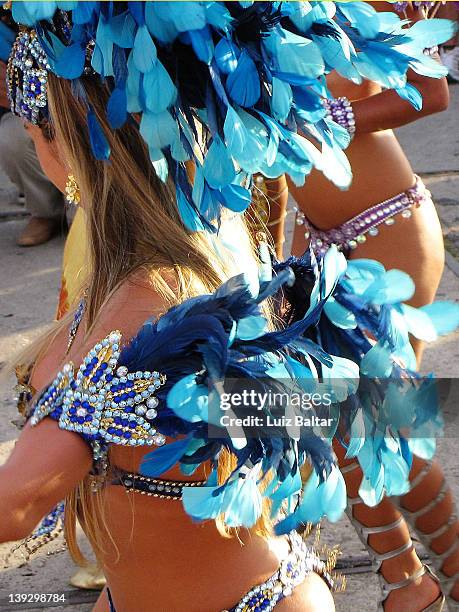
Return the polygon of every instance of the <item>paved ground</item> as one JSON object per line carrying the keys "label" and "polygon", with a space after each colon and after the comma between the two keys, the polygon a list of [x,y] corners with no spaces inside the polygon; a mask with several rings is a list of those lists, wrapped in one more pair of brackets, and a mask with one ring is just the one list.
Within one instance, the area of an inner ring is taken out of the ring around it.
{"label": "paved ground", "polygon": [[[20,348],[42,331],[55,312],[63,239],[56,238],[46,245],[28,250],[15,247],[15,237],[25,222],[17,215],[24,211],[17,204],[16,194],[5,178],[0,175],[0,314],[0,362],[5,362]],[[439,116],[424,119],[399,131],[399,136],[417,172],[423,176],[434,194],[442,218],[450,252],[447,268],[439,292],[439,297],[454,299],[459,298],[459,262],[453,257],[459,255],[459,131],[457,127],[457,110],[459,106],[459,85],[452,89],[452,101],[449,111]],[[31,605],[8,604],[9,593],[64,593],[66,597],[65,611],[90,611],[93,594],[72,590],[66,582],[73,569],[66,552],[50,556],[40,554],[28,565],[21,566],[21,559],[17,554],[2,568],[9,546],[4,544],[0,549],[0,612],[23,609],[32,610],[55,609],[50,606],[35,608]],[[377,581],[368,570],[367,557],[348,522],[344,520],[337,525],[323,525],[323,538],[330,543],[340,542],[344,553],[342,561],[349,570],[347,591],[336,599],[338,612],[347,612],[356,609],[366,612],[374,609],[378,594]],[[459,377],[459,334],[438,343],[427,350],[424,363],[424,371],[434,371],[441,376]],[[3,417],[0,421],[0,462],[7,456],[14,443],[16,431],[10,422],[15,413],[10,385],[3,383],[0,387],[0,395]],[[456,440],[447,439],[440,442],[440,454],[454,489],[459,497],[459,465],[457,461]],[[58,541],[50,545],[51,550],[59,549],[62,543]]]}

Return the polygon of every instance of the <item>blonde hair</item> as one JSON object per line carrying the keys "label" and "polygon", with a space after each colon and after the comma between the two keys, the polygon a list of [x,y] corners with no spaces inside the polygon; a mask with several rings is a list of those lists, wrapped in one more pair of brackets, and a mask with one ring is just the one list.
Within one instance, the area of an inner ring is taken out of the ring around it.
{"label": "blonde hair", "polygon": [[[72,92],[70,82],[49,75],[48,93],[52,126],[62,154],[78,183],[87,214],[89,246],[89,274],[87,294],[87,331],[91,330],[104,304],[115,290],[135,271],[143,269],[155,289],[164,299],[166,305],[176,304],[191,296],[213,291],[225,280],[236,272],[234,261],[221,256],[221,252],[204,232],[189,232],[182,222],[176,203],[174,187],[170,180],[164,183],[158,178],[150,161],[147,147],[139,133],[138,127],[132,119],[121,129],[114,131],[110,129],[105,116],[105,108],[109,93],[96,77],[85,77],[83,87],[87,102],[92,106],[109,143],[111,151],[110,162],[96,161],[89,147],[85,105]],[[66,537],[71,555],[79,564],[84,562],[76,537],[76,519],[80,520],[97,554],[104,549],[103,533],[109,532],[105,520],[102,495],[91,490],[91,478],[87,477],[66,499]],[[235,467],[235,457],[224,449],[219,456],[218,471],[220,481],[225,480]],[[266,501],[262,515],[253,530],[259,535],[268,536],[271,532],[270,507]],[[222,535],[229,536],[234,534],[219,516],[217,525]],[[164,280],[163,273],[174,274],[174,289]],[[54,328],[38,346],[44,347],[57,332]],[[60,326],[69,323],[67,317]]]}

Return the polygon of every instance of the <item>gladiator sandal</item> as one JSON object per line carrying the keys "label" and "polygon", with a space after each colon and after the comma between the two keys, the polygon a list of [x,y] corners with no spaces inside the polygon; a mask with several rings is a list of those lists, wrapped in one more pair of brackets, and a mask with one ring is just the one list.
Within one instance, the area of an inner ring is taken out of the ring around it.
{"label": "gladiator sandal", "polygon": [[[438,495],[431,501],[416,511],[409,511],[403,506],[401,497],[395,497],[391,499],[402,514],[408,524],[416,534],[420,541],[428,552],[431,562],[437,573],[442,591],[445,595],[449,610],[459,610],[459,601],[451,598],[451,592],[455,584],[459,579],[459,570],[450,576],[446,575],[443,571],[443,566],[446,560],[459,549],[459,538],[457,533],[454,540],[447,550],[441,553],[437,553],[433,551],[431,545],[434,540],[442,536],[457,522],[458,518],[454,508],[454,500],[453,503],[453,509],[449,517],[445,523],[433,532],[427,533],[422,532],[416,525],[417,519],[426,514],[438,505],[446,496],[451,491],[444,477],[442,482]],[[432,461],[428,461],[426,464],[411,482],[411,491],[415,489],[424,479],[429,472],[432,466]]]}
{"label": "gladiator sandal", "polygon": [[[391,592],[409,585],[417,580],[424,575],[429,574],[439,585],[439,580],[425,564],[407,578],[401,581],[393,583],[389,583],[384,577],[381,571],[382,562],[394,558],[413,548],[413,543],[411,539],[406,543],[394,550],[383,553],[379,553],[374,550],[369,543],[369,535],[387,533],[400,526],[404,519],[402,515],[390,524],[382,526],[368,527],[362,524],[353,514],[353,507],[358,504],[363,504],[362,499],[358,496],[353,498],[348,497],[348,502],[346,513],[358,536],[368,552],[372,562],[372,567],[374,571],[378,576],[381,592],[381,596],[378,602],[377,607],[378,612],[384,612],[384,604]],[[443,594],[439,594],[441,595],[431,604],[419,612],[440,612],[444,609],[445,598]],[[358,463],[354,462],[341,468],[342,473],[347,473],[358,467]]]}

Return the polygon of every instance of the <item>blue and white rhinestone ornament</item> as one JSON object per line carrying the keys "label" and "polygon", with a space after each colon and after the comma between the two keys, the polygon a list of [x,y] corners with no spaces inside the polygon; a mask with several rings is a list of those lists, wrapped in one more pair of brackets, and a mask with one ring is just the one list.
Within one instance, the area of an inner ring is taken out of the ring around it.
{"label": "blue and white rhinestone ornament", "polygon": [[67,364],[37,404],[32,419],[32,426],[36,424],[48,415],[58,417],[60,428],[82,434],[89,440],[102,440],[108,443],[133,446],[152,445],[161,446],[166,442],[165,436],[156,430],[152,423],[157,415],[158,400],[154,394],[165,382],[165,377],[157,372],[141,371],[131,372],[124,366],[118,366],[121,336],[120,331],[113,331],[90,351],[79,368],[75,378],[73,378],[73,364]]}

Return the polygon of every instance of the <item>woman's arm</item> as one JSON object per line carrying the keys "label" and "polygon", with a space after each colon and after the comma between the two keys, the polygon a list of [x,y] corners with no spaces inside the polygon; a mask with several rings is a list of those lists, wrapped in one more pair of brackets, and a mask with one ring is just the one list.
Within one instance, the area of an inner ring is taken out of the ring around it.
{"label": "woman's arm", "polygon": [[[425,116],[446,110],[449,103],[449,92],[446,78],[436,79],[422,76],[411,70],[408,73],[408,82],[418,89],[422,96],[423,102],[423,108],[417,112],[412,105],[398,96],[394,90],[387,90],[364,99],[353,101],[352,105],[356,122],[356,133],[367,133],[396,128],[405,125]],[[407,13],[407,18],[412,22],[424,19],[422,12],[410,9]],[[372,5],[379,11],[393,11],[393,6],[385,2],[377,2]]]}
{"label": "woman's arm", "polygon": [[92,465],[92,454],[90,448],[79,435],[61,430],[56,422],[46,417],[40,424],[33,428],[28,424],[24,429],[7,461],[0,469],[0,542],[15,541],[28,536],[46,514],[70,492],[74,489],[90,470]]}
{"label": "woman's arm", "polygon": [[412,105],[398,96],[393,90],[387,90],[362,100],[352,102],[356,125],[356,134],[369,133],[389,129],[394,129],[410,123],[422,117],[446,110],[449,103],[449,93],[446,78],[436,79],[421,76],[409,71],[409,82],[417,88],[423,97],[423,108],[417,112]]}

